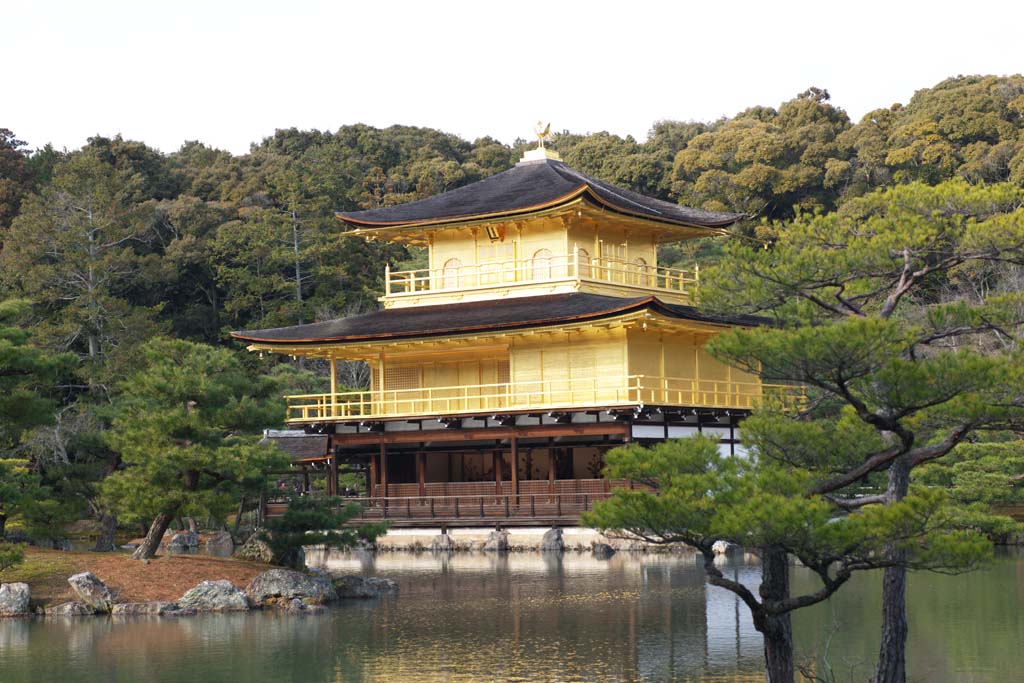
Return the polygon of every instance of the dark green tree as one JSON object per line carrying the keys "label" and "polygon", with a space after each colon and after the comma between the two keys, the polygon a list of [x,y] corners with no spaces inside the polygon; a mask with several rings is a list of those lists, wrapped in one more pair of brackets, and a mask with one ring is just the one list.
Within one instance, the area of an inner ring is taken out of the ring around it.
{"label": "dark green tree", "polygon": [[282,423],[283,411],[276,383],[266,377],[256,377],[241,364],[233,352],[183,341],[157,338],[142,347],[143,365],[118,386],[118,398],[108,442],[123,460],[123,467],[105,480],[100,487],[105,498],[123,517],[153,520],[144,541],[132,556],[138,560],[154,556],[171,521],[178,516],[224,518],[242,496],[255,496],[266,487],[265,471],[286,465],[288,457],[273,446],[259,443],[262,428]]}
{"label": "dark green tree", "polygon": [[344,506],[340,500],[306,497],[297,497],[291,500],[285,513],[279,518],[267,520],[266,529],[260,535],[269,545],[273,554],[272,564],[283,565],[298,569],[304,568],[303,546],[322,545],[339,548],[352,547],[360,543],[372,544],[377,537],[386,531],[387,523],[365,524],[353,526],[349,524],[361,511],[360,505],[353,503]]}

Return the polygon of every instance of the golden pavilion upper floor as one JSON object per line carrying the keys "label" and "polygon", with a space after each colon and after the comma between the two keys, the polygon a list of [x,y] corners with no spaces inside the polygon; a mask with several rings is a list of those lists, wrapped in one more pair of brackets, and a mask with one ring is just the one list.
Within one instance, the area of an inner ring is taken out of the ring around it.
{"label": "golden pavilion upper floor", "polygon": [[[250,342],[250,349],[327,360],[332,372],[330,392],[288,397],[288,421],[293,424],[362,422],[368,420],[546,412],[562,410],[642,409],[649,406],[750,410],[768,394],[788,400],[800,397],[798,388],[763,384],[760,378],[717,361],[704,349],[708,339],[733,325],[760,322],[750,318],[727,320],[703,315],[691,307],[665,303],[653,297],[628,299],[583,293],[573,293],[382,310],[337,321],[284,328],[234,333],[237,338]],[[361,361],[369,365],[370,387],[353,389],[337,385],[337,363]]]}

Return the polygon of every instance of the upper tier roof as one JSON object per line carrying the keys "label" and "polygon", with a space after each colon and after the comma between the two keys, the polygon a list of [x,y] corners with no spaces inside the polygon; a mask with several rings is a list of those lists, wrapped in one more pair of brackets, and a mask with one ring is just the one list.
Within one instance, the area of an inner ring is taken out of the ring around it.
{"label": "upper tier roof", "polygon": [[653,297],[623,298],[584,293],[569,293],[539,296],[402,308],[392,308],[332,321],[280,328],[232,332],[234,338],[250,342],[281,345],[367,342],[539,327],[600,319],[650,309],[669,317],[716,324],[737,325],[757,325],[766,323],[766,319],[750,316],[736,316],[727,318],[705,314],[690,306],[667,304]]}
{"label": "upper tier roof", "polygon": [[337,214],[340,218],[359,229],[410,227],[462,222],[487,218],[508,219],[538,211],[553,209],[581,198],[605,209],[662,223],[701,228],[719,228],[727,226],[743,218],[743,214],[705,211],[647,197],[588,176],[552,158],[520,162],[515,167],[471,184],[424,199],[394,206]]}

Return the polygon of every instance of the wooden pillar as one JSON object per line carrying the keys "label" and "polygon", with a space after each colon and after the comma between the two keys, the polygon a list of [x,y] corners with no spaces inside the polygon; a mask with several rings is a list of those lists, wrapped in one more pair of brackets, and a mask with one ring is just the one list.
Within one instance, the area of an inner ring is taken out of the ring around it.
{"label": "wooden pillar", "polygon": [[555,492],[556,465],[555,458],[556,449],[549,447],[548,451],[549,457],[549,469],[548,473],[549,485],[549,493],[553,495]]}
{"label": "wooden pillar", "polygon": [[371,454],[369,461],[369,487],[368,496],[372,498],[376,496],[376,491],[379,475],[379,454]]}
{"label": "wooden pillar", "polygon": [[382,441],[380,444],[380,456],[381,462],[380,466],[381,478],[381,490],[383,498],[388,496],[388,479],[387,456],[386,444]]}
{"label": "wooden pillar", "polygon": [[519,464],[519,456],[517,443],[517,439],[514,435],[510,441],[511,476],[512,496],[519,496],[518,466]]}
{"label": "wooden pillar", "polygon": [[420,451],[417,455],[417,479],[419,486],[419,496],[424,497],[426,493],[425,488],[425,476],[426,454]]}
{"label": "wooden pillar", "polygon": [[303,477],[303,493],[309,492],[311,488],[310,483],[310,478],[309,471],[307,466],[303,465],[302,469]]}
{"label": "wooden pillar", "polygon": [[492,463],[494,471],[495,491],[495,496],[500,496],[502,492],[503,468],[503,459],[501,451],[492,451]]}
{"label": "wooden pillar", "polygon": [[338,457],[337,453],[332,453],[330,461],[330,470],[328,484],[329,495],[335,496],[339,495],[339,490]]}

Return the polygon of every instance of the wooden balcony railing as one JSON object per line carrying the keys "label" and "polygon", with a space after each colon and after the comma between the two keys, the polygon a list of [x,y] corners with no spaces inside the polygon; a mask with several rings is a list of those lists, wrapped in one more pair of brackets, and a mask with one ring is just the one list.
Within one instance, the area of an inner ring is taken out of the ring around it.
{"label": "wooden balcony railing", "polygon": [[588,257],[575,248],[570,254],[536,258],[499,261],[442,268],[401,271],[392,271],[388,265],[385,274],[386,296],[390,297],[452,291],[570,281],[601,282],[682,295],[693,302],[699,282],[699,266],[689,270],[652,266],[642,263],[604,257]]}
{"label": "wooden balcony railing", "polygon": [[596,407],[657,405],[689,407],[752,409],[768,398],[790,404],[805,401],[803,387],[760,383],[630,375],[626,376],[418,388],[414,389],[295,395],[287,397],[287,422],[294,423],[392,417],[415,417],[486,413],[498,411],[544,410]]}

